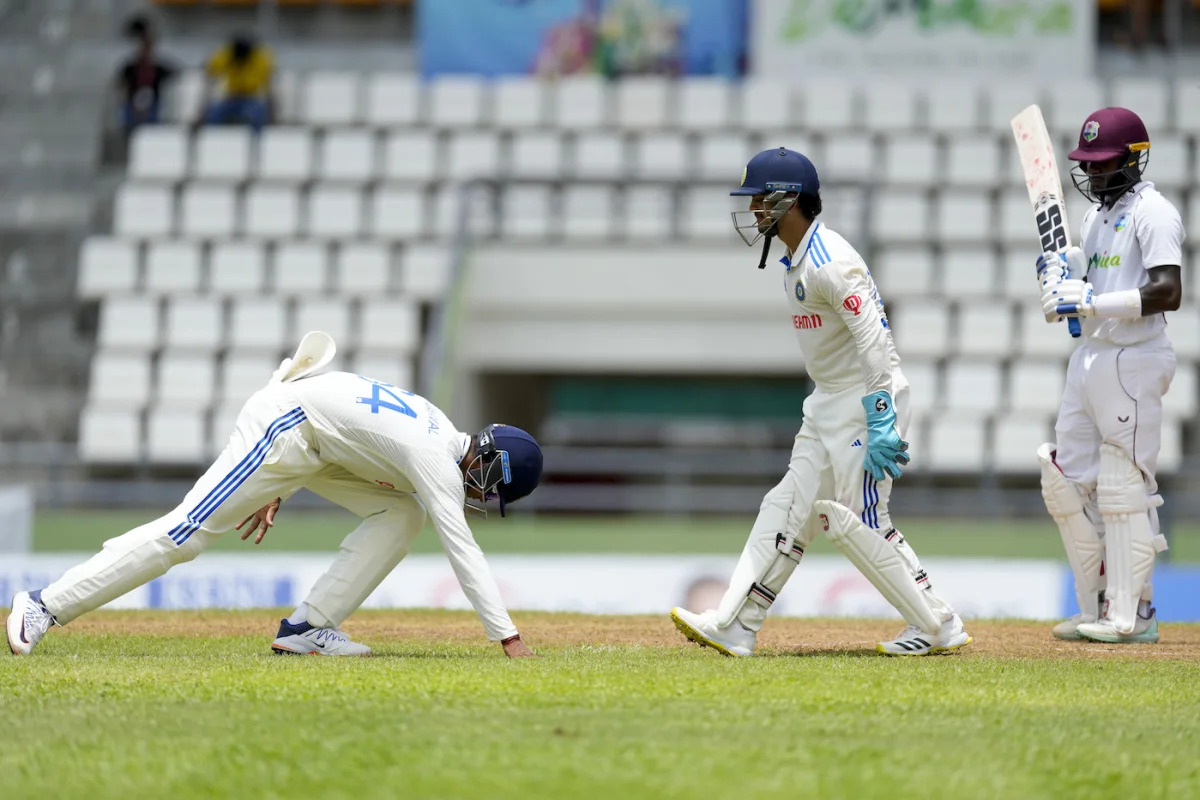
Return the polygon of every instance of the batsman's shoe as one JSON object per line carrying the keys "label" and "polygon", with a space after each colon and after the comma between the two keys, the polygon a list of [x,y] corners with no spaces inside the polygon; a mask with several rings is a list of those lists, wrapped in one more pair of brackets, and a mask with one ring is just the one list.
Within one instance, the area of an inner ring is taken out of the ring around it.
{"label": "batsman's shoe", "polygon": [[29,655],[55,621],[53,616],[40,601],[28,592],[19,592],[13,597],[10,614],[7,619],[7,638],[10,651],[15,655]]}
{"label": "batsman's shoe", "polygon": [[676,627],[691,641],[699,644],[703,647],[711,647],[725,655],[735,657],[752,657],[756,642],[756,633],[746,628],[737,622],[727,627],[718,627],[716,620],[716,612],[710,610],[699,614],[677,607],[672,609],[670,616]]}
{"label": "batsman's shoe", "polygon": [[1137,617],[1133,632],[1129,634],[1119,633],[1108,620],[1102,619],[1092,622],[1083,623],[1078,626],[1078,635],[1082,638],[1093,641],[1108,643],[1157,643],[1159,639],[1158,625],[1156,611],[1152,608],[1150,618]]}
{"label": "batsman's shoe", "polygon": [[1081,640],[1083,637],[1079,634],[1078,629],[1081,624],[1096,622],[1096,618],[1082,614],[1076,614],[1069,619],[1055,625],[1052,631],[1054,637],[1061,640],[1074,641]]}
{"label": "batsman's shoe", "polygon": [[895,639],[879,643],[876,649],[881,654],[897,656],[920,656],[950,652],[965,646],[973,641],[964,628],[961,618],[955,613],[949,620],[945,621],[936,635],[931,635],[912,625],[907,626]]}
{"label": "batsman's shoe", "polygon": [[317,628],[308,623],[294,624],[283,618],[277,637],[270,647],[276,654],[297,655],[352,656],[368,656],[372,652],[369,647],[352,641],[341,631],[331,628]]}

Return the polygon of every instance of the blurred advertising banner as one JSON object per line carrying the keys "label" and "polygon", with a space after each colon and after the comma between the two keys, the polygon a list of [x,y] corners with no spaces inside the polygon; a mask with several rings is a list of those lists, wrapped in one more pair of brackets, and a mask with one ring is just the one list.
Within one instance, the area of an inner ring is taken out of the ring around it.
{"label": "blurred advertising banner", "polygon": [[1096,13],[1094,0],[754,0],[752,19],[752,72],[763,77],[800,81],[815,75],[855,76],[885,74],[890,78],[909,76],[922,78],[1021,75],[1089,76],[1093,73]]}
{"label": "blurred advertising banner", "polygon": [[459,73],[489,76],[531,74],[544,75],[597,74],[609,77],[652,74],[738,76],[745,70],[747,41],[747,0],[452,0],[417,4],[419,60],[422,77]]}

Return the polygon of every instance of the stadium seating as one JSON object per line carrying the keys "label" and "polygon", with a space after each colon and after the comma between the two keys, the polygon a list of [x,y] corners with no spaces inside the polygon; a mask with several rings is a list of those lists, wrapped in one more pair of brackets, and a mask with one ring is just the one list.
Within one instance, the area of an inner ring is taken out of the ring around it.
{"label": "stadium seating", "polygon": [[[913,389],[914,431],[931,471],[1029,472],[1032,446],[1049,435],[1072,342],[1064,326],[1046,326],[1034,304],[1034,229],[1010,140],[1009,117],[1031,101],[1041,102],[1050,125],[1064,143],[1073,142],[1085,113],[1108,103],[1136,105],[1152,132],[1150,177],[1178,202],[1189,230],[1200,230],[1200,161],[1194,152],[1200,123],[1200,90],[1192,83],[1059,81],[1039,87],[948,79],[929,85],[821,81],[782,91],[774,81],[642,78],[610,84],[592,76],[559,79],[453,77],[424,82],[409,73],[281,73],[281,124],[254,136],[242,128],[189,128],[198,103],[198,75],[182,75],[171,103],[172,123],[139,130],[132,140],[127,178],[115,196],[112,233],[87,240],[80,253],[79,296],[101,301],[99,349],[81,422],[80,455],[97,463],[190,463],[216,452],[243,397],[261,385],[298,336],[313,326],[332,331],[343,350],[342,366],[413,380],[425,309],[447,296],[455,238],[466,230],[505,264],[530,248],[661,247],[678,257],[654,255],[615,300],[591,277],[576,278],[571,291],[546,303],[609,302],[624,312],[642,301],[656,269],[675,276],[676,315],[690,313],[691,277],[710,282],[714,272],[687,272],[699,253],[753,262],[731,231],[727,190],[755,150],[785,144],[812,154],[826,186],[826,217],[861,247],[884,299]],[[1184,428],[1199,408],[1200,312],[1189,272],[1186,307],[1170,317],[1180,365],[1165,407],[1164,464],[1178,465]],[[758,334],[718,304],[703,309],[738,342]],[[554,343],[533,323],[515,333],[569,358],[570,336]],[[786,338],[779,347],[778,369],[794,369],[797,356]],[[471,185],[465,222],[459,185]],[[145,435],[145,453],[129,436]],[[1084,202],[1067,200],[1074,215]]]}

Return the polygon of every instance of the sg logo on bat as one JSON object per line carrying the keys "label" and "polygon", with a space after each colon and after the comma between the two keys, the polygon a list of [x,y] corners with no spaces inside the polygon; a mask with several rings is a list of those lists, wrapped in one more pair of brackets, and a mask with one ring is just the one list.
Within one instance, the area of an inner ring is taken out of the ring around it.
{"label": "sg logo on bat", "polygon": [[1066,248],[1068,243],[1068,238],[1063,219],[1062,207],[1059,203],[1051,199],[1043,209],[1039,210],[1035,216],[1043,252],[1060,252]]}

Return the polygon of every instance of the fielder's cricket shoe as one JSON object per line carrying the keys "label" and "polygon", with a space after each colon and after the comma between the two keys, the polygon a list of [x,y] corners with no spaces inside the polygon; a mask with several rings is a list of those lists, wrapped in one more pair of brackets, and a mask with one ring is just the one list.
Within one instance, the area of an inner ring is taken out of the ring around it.
{"label": "fielder's cricket shoe", "polygon": [[1158,643],[1159,637],[1156,609],[1150,608],[1150,617],[1144,618],[1139,615],[1136,620],[1133,632],[1129,634],[1120,634],[1106,618],[1078,625],[1078,636],[1088,640],[1107,643]]}
{"label": "fielder's cricket shoe", "polygon": [[727,627],[718,627],[716,620],[716,612],[712,610],[697,614],[682,608],[676,607],[670,612],[670,616],[676,627],[691,641],[699,644],[703,647],[711,647],[725,655],[735,657],[752,657],[756,642],[756,633],[746,628],[737,622]]}
{"label": "fielder's cricket shoe", "polygon": [[1055,625],[1052,631],[1054,637],[1061,640],[1074,641],[1080,640],[1083,638],[1079,633],[1078,629],[1081,624],[1097,622],[1096,618],[1082,614],[1076,614],[1069,619]]}
{"label": "fielder's cricket shoe", "polygon": [[36,593],[20,592],[13,597],[10,614],[7,619],[7,638],[10,651],[15,655],[29,655],[55,620],[53,616],[42,604]]}
{"label": "fielder's cricket shoe", "polygon": [[936,635],[931,635],[910,624],[893,640],[879,643],[876,649],[880,654],[899,656],[920,656],[954,651],[972,642],[972,638],[968,635],[959,616],[955,613],[949,620],[945,621]]}
{"label": "fielder's cricket shoe", "polygon": [[290,623],[287,619],[282,619],[277,637],[270,647],[276,654],[297,655],[356,656],[368,656],[372,652],[369,647],[352,641],[341,631],[331,628],[317,628],[306,622],[297,624]]}

